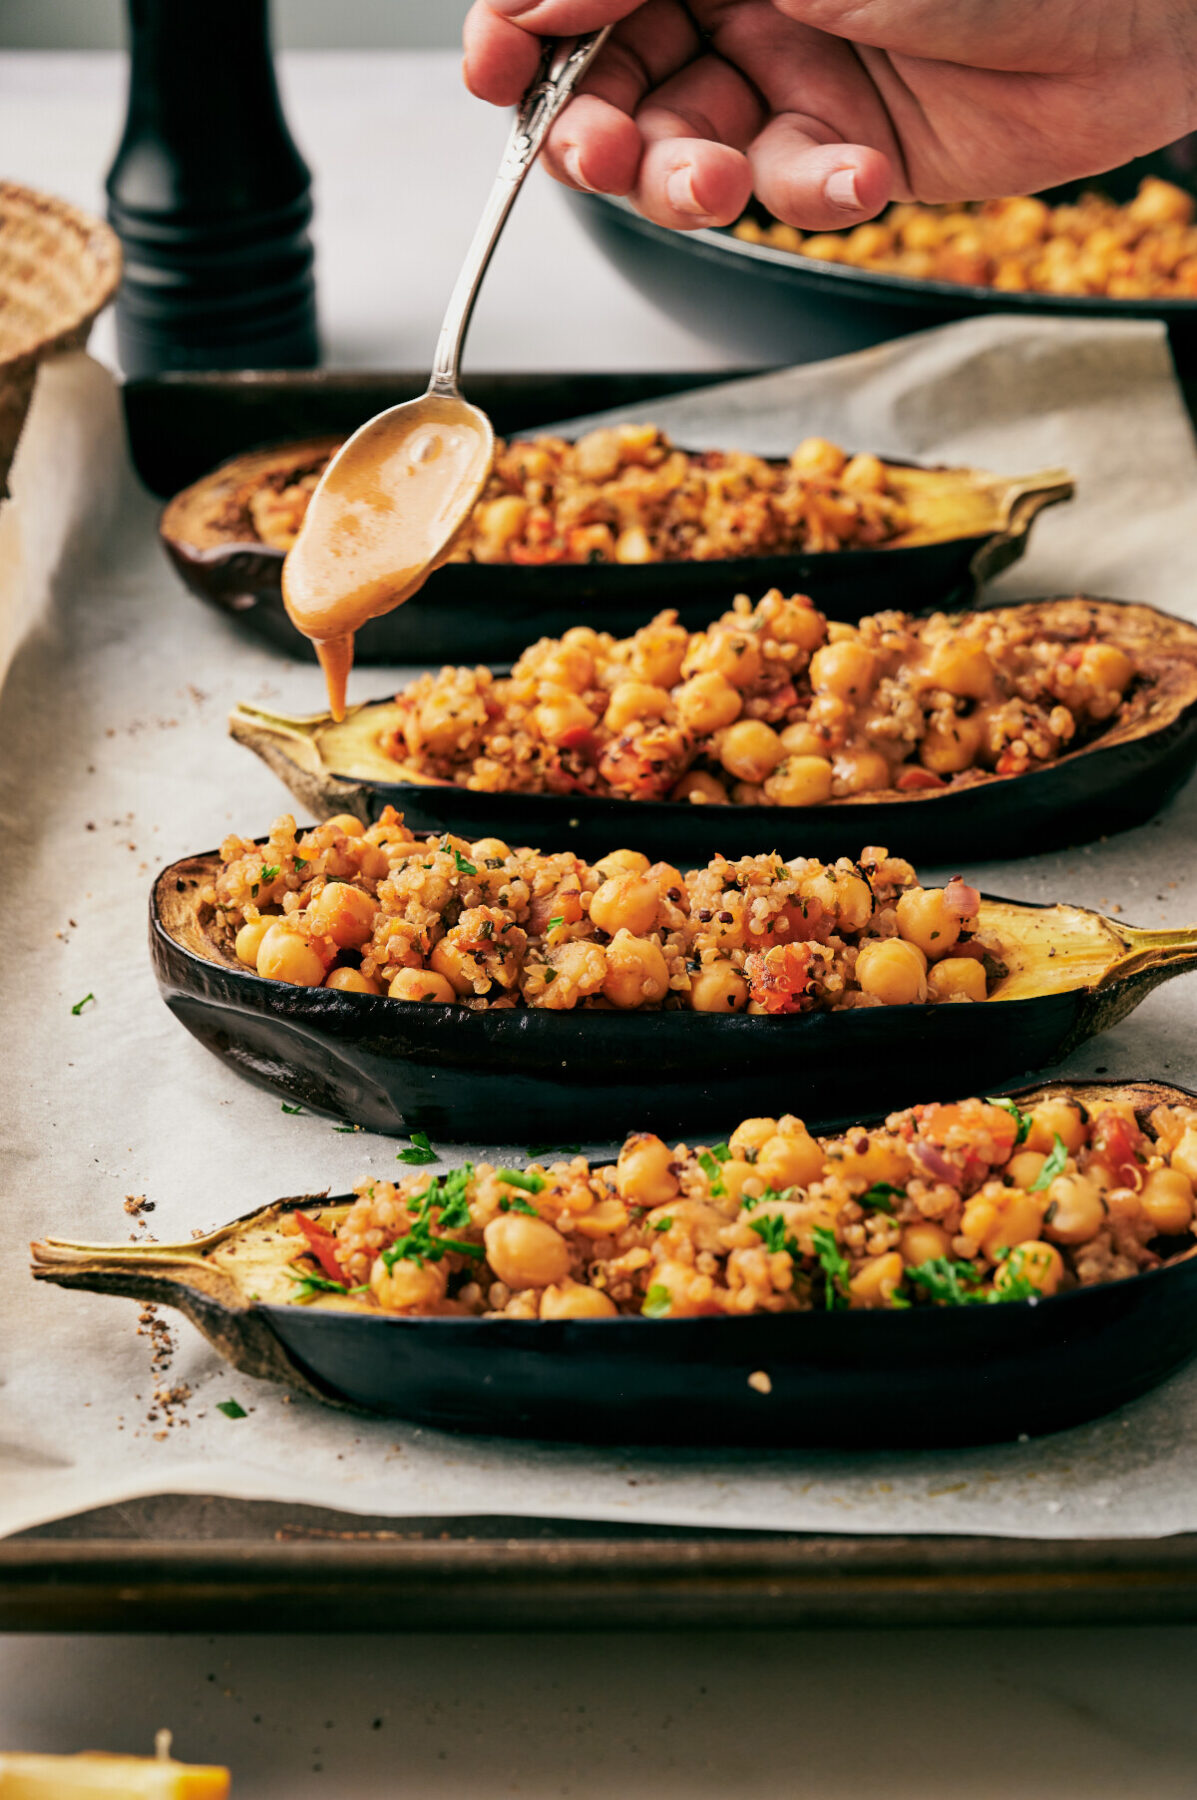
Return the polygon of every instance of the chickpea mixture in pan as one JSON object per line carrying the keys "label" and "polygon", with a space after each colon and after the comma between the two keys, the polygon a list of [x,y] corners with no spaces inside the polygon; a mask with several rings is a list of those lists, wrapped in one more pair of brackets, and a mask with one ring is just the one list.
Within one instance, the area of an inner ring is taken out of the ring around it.
{"label": "chickpea mixture in pan", "polygon": [[1131,655],[1099,639],[1079,599],[1067,633],[1048,633],[1020,608],[915,619],[901,612],[880,612],[853,626],[828,621],[807,597],[771,591],[754,607],[744,597],[705,631],[690,633],[667,611],[626,640],[581,625],[530,647],[505,679],[484,668],[447,667],[420,677],[397,697],[398,718],[378,742],[412,780],[449,781],[477,791],[583,793],[628,799],[805,806],[872,792],[936,790],[980,770],[1011,776],[1044,765],[1110,727],[1137,672]]}
{"label": "chickpea mixture in pan", "polygon": [[[787,461],[772,461],[738,451],[684,452],[651,423],[598,428],[574,442],[553,436],[499,443],[487,487],[450,561],[523,565],[700,561],[886,544],[908,527],[905,504],[890,490],[886,466],[873,455],[850,456],[820,437],[802,441]],[[284,551],[292,546],[325,463],[318,460],[310,468],[252,484],[232,502],[262,542]]]}
{"label": "chickpea mixture in pan", "polygon": [[687,872],[620,849],[591,866],[574,854],[513,849],[498,839],[417,838],[390,807],[372,828],[347,815],[300,833],[290,815],[276,821],[266,844],[231,836],[222,846],[222,865],[199,897],[201,922],[214,940],[266,979],[415,1001],[499,1007],[642,1009],[664,1007],[771,1015],[914,1003],[984,1001],[1004,971],[1001,942],[981,929],[979,892],[957,877],[944,888],[921,888],[910,864],[877,847],[831,865],[800,857],[714,858],[705,868]]}
{"label": "chickpea mixture in pan", "polygon": [[724,1144],[694,1148],[641,1133],[628,1137],[615,1164],[591,1169],[582,1156],[518,1170],[471,1163],[450,1173],[362,1182],[353,1204],[318,1217],[292,1214],[289,1226],[303,1241],[292,1267],[301,1299],[339,1286],[385,1312],[560,1319],[635,1313],[656,1317],[984,1303],[1028,1299],[1134,1275],[1191,1246],[1197,1161],[1197,1108],[1160,1104],[1141,1125],[1130,1103],[1114,1099],[1091,1113],[1065,1091],[1043,1098],[1025,1114],[1009,1099],[925,1105],[892,1114],[881,1126],[817,1140],[795,1116],[746,1119]]}
{"label": "chickpea mixture in pan", "polygon": [[1017,292],[1102,296],[1114,299],[1197,298],[1197,202],[1191,194],[1164,179],[1144,178],[1134,200],[1121,206],[1096,193],[1086,193],[1075,203],[1052,206],[1036,197],[1008,197],[967,206],[898,203],[880,218],[843,232],[807,234],[785,224],[744,218],[733,228],[735,237],[815,259],[919,279],[931,279]]}

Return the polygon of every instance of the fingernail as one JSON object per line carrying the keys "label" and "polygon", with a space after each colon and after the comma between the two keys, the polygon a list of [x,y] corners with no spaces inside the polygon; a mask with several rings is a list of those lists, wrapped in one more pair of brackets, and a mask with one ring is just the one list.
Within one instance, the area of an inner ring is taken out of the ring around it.
{"label": "fingernail", "polygon": [[576,145],[570,145],[562,153],[562,164],[570,179],[587,192],[595,192],[582,171],[580,151]]}
{"label": "fingernail", "polygon": [[837,169],[829,175],[824,185],[824,195],[827,201],[836,206],[848,209],[859,210],[861,204],[859,199],[856,173],[852,168]]}
{"label": "fingernail", "polygon": [[666,196],[670,204],[676,211],[698,218],[706,217],[706,211],[696,197],[693,185],[693,170],[688,166],[681,166],[667,176],[664,186]]}

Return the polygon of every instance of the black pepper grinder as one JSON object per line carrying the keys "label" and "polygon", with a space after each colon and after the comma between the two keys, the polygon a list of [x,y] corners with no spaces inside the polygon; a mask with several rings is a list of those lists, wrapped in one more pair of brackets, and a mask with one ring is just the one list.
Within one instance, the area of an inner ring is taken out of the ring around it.
{"label": "black pepper grinder", "polygon": [[125,264],[116,310],[119,354],[126,373],[148,374],[166,370],[307,367],[318,361],[309,171],[291,138],[279,99],[271,51],[268,0],[127,0],[131,51],[130,89],[124,134],[108,178],[109,218],[123,245]]}

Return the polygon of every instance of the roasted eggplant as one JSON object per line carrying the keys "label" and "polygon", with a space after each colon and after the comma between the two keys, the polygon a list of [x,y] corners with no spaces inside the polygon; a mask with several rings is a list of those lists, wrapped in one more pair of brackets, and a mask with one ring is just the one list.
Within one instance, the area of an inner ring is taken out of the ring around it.
{"label": "roasted eggplant", "polygon": [[[246,1375],[282,1381],[322,1400],[450,1430],[582,1441],[875,1447],[992,1441],[1079,1424],[1134,1399],[1178,1369],[1197,1349],[1197,1251],[1178,1240],[1174,1258],[1153,1271],[1027,1303],[904,1311],[823,1311],[677,1320],[628,1317],[563,1321],[392,1316],[369,1311],[350,1299],[322,1293],[301,1305],[284,1270],[297,1240],[278,1231],[279,1219],[304,1204],[328,1208],[341,1202],[322,1196],[279,1201],[203,1237],[174,1245],[85,1245],[50,1239],[32,1246],[36,1279],[179,1307],[227,1360]],[[1063,1087],[1091,1108],[1113,1099],[1129,1101],[1142,1116],[1158,1103],[1191,1104],[1197,1095],[1159,1084],[1109,1082],[1039,1086],[1015,1096],[1024,1106]]]}
{"label": "roasted eggplant", "polygon": [[372,1130],[398,1134],[421,1128],[444,1140],[505,1141],[516,1118],[523,1132],[548,1143],[604,1135],[612,1118],[631,1118],[664,1135],[703,1127],[710,1117],[794,1110],[827,1127],[956,1087],[963,1066],[978,1092],[1049,1067],[1086,1039],[1118,1022],[1161,982],[1197,963],[1197,929],[1143,931],[1077,906],[1029,906],[986,897],[979,925],[999,938],[1007,971],[981,1013],[971,1004],[879,1007],[781,1017],[660,1012],[569,1011],[426,1004],[328,988],[297,987],[261,978],[241,963],[203,920],[199,895],[213,881],[221,859],[210,853],[176,862],[159,875],[151,895],[150,938],[155,971],[165,1003],[198,1039],[244,1075],[285,1099]]}
{"label": "roasted eggplant", "polygon": [[403,767],[382,752],[378,742],[396,717],[391,700],[360,705],[339,725],[326,714],[296,719],[245,704],[231,714],[230,733],[267,762],[305,809],[320,819],[350,811],[369,824],[392,804],[418,829],[551,843],[566,839],[582,855],[599,856],[617,842],[681,863],[703,863],[716,850],[734,858],[776,838],[826,860],[856,853],[863,842],[898,843],[912,860],[976,862],[1056,848],[1138,825],[1157,812],[1197,764],[1197,627],[1139,603],[1066,598],[1025,604],[1017,610],[1044,636],[1089,636],[1127,650],[1140,672],[1122,709],[1108,729],[1057,760],[1021,775],[1001,775],[977,769],[939,790],[864,795],[808,807],[717,806],[572,795],[477,792],[418,776],[405,782]]}
{"label": "roasted eggplant", "polygon": [[[813,593],[837,619],[855,619],[883,604],[912,611],[970,602],[981,585],[1022,555],[1033,520],[1045,507],[1072,496],[1072,479],[1059,469],[1011,479],[975,470],[942,470],[890,464],[912,511],[924,522],[887,547],[706,562],[674,561],[634,565],[603,563],[523,567],[452,562],[437,572],[416,599],[366,626],[357,637],[357,662],[426,663],[460,658],[465,645],[473,661],[507,661],[538,635],[556,635],[581,622],[622,635],[665,606],[676,606],[685,624],[698,627],[738,591],[761,592],[772,586]],[[323,437],[239,456],[177,495],[165,508],[160,527],[163,545],[186,585],[202,599],[244,620],[258,635],[292,655],[312,656],[312,647],[291,625],[280,598],[283,552],[258,540],[239,498],[251,484],[304,478],[322,465],[339,441]]]}

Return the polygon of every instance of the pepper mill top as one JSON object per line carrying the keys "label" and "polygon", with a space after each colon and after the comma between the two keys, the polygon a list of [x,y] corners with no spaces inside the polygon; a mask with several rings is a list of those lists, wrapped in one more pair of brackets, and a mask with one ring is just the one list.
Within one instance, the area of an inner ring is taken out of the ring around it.
{"label": "pepper mill top", "polygon": [[109,219],[123,242],[125,273],[117,303],[118,346],[126,372],[137,375],[171,369],[310,366],[318,360],[309,171],[291,138],[281,106],[271,51],[268,0],[127,0],[131,51],[129,98],[124,133],[108,178]]}

